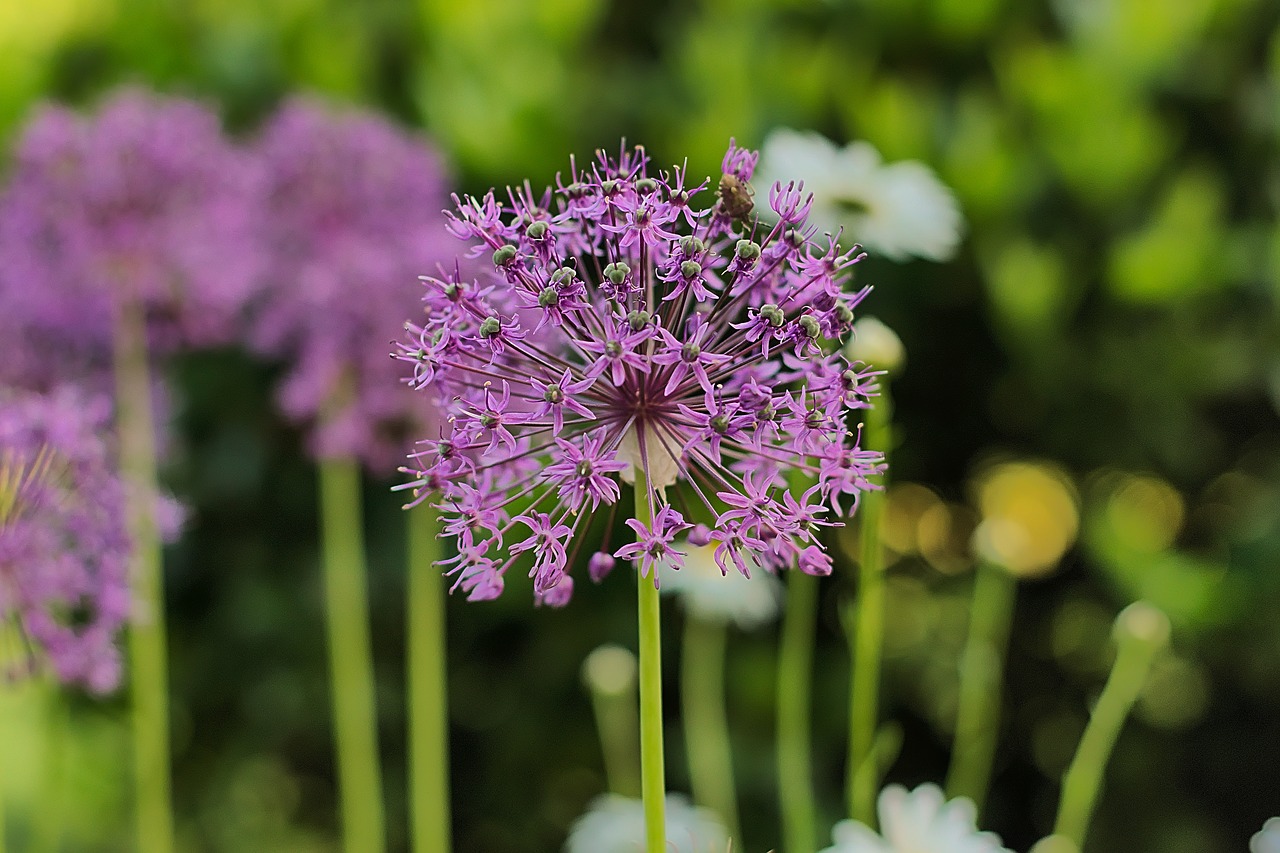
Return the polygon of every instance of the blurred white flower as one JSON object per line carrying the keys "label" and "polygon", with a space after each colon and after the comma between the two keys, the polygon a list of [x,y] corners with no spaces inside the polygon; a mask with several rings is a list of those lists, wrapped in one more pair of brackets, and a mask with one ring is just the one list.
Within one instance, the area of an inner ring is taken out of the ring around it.
{"label": "blurred white flower", "polygon": [[[642,801],[613,794],[605,794],[594,800],[586,813],[575,822],[566,841],[564,853],[641,853],[645,843],[645,825]],[[666,827],[667,853],[701,853],[724,850],[728,843],[727,833],[712,811],[692,806],[683,795],[669,793],[666,798]]]}
{"label": "blurred white flower", "polygon": [[[865,142],[854,142],[840,149],[820,134],[779,128],[765,139],[753,182],[759,190],[758,199],[777,181],[803,180],[805,191],[815,196],[808,221],[833,232],[843,225],[848,237],[873,253],[899,262],[913,256],[944,262],[954,255],[964,224],[955,198],[927,166],[915,160],[884,164],[876,148]],[[757,210],[766,217],[772,213],[767,204],[757,203]]]}
{"label": "blurred white flower", "polygon": [[1010,853],[995,834],[977,831],[975,808],[970,800],[961,797],[947,802],[942,791],[934,784],[924,784],[910,791],[899,785],[890,785],[881,792],[878,808],[882,834],[878,834],[859,822],[847,820],[837,824],[833,831],[834,844],[820,853]]}
{"label": "blurred white flower", "polygon": [[1280,853],[1280,817],[1273,817],[1267,821],[1259,831],[1252,836],[1250,843],[1250,853]]}
{"label": "blurred white flower", "polygon": [[660,591],[678,596],[690,614],[711,622],[733,622],[743,630],[755,629],[777,618],[783,594],[782,584],[777,577],[754,561],[749,553],[744,552],[743,557],[751,571],[749,580],[732,567],[726,575],[714,561],[715,544],[698,545],[688,541],[675,543],[676,550],[685,552],[684,568],[676,570],[664,561],[659,567]]}

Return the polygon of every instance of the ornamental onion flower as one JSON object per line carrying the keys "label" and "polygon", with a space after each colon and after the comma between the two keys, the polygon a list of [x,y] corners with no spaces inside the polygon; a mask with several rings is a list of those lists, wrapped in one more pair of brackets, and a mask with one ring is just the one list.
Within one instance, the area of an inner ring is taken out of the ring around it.
{"label": "ornamental onion flower", "polygon": [[110,98],[90,117],[54,105],[38,109],[17,140],[0,208],[0,326],[18,353],[0,363],[0,376],[28,387],[51,387],[62,377],[100,371],[105,384],[112,348],[112,327],[124,300],[137,302],[145,315],[150,349],[165,355],[181,347],[215,345],[230,341],[255,283],[257,266],[252,173],[244,156],[224,139],[217,115],[196,102],[127,90]]}
{"label": "ornamental onion flower", "polygon": [[978,831],[975,824],[976,812],[972,802],[964,797],[946,801],[941,789],[932,784],[924,784],[910,791],[899,785],[890,785],[881,792],[878,805],[881,835],[859,822],[851,820],[841,821],[833,830],[834,845],[825,848],[820,853],[914,853],[927,850],[931,853],[1009,853],[994,833]]}
{"label": "ornamental onion flower", "polygon": [[250,339],[256,350],[287,361],[289,366],[277,396],[285,415],[310,427],[312,448],[321,458],[358,457],[373,469],[392,470],[408,426],[422,429],[430,411],[424,400],[396,384],[400,371],[382,347],[399,332],[397,319],[420,271],[453,261],[441,211],[447,204],[446,174],[438,154],[425,142],[368,113],[331,111],[315,102],[299,99],[284,105],[265,128],[255,150],[265,180],[263,238],[267,259],[264,286]]}
{"label": "ornamental onion flower", "polygon": [[[581,534],[597,515],[613,516],[621,496],[618,481],[641,484],[638,498],[649,510],[628,521],[636,540],[612,552],[658,582],[657,565],[683,566],[678,537],[696,523],[707,524],[717,569],[750,575],[754,564],[827,575],[832,565],[818,533],[852,509],[880,469],[880,454],[859,450],[857,411],[869,406],[876,374],[839,353],[867,287],[846,293],[845,282],[863,254],[806,224],[811,201],[795,184],[776,184],[765,193],[775,223],[765,226],[752,217],[751,175],[758,155],[731,144],[713,203],[697,207],[710,182],[692,183],[686,166],[654,174],[644,148],[623,151],[580,169],[571,159],[569,176],[539,195],[527,184],[498,196],[456,198],[448,229],[472,245],[468,257],[490,257],[497,274],[475,281],[452,272],[424,277],[423,315],[410,323],[396,356],[413,366],[410,382],[447,406],[449,431],[427,436],[407,470],[416,503],[437,491],[447,534],[458,537],[458,552],[446,568],[472,600],[496,598],[519,553],[533,554],[534,591],[541,601],[569,579]],[[786,474],[794,469],[810,475],[816,484],[801,493],[788,489]],[[591,558],[592,576],[607,573],[609,561]]]}
{"label": "ornamental onion flower", "polygon": [[63,387],[48,395],[0,390],[0,625],[14,623],[23,637],[28,659],[0,662],[7,668],[0,678],[10,677],[13,664],[22,669],[44,661],[60,681],[104,693],[119,683],[121,666],[116,640],[131,608],[128,581],[130,545],[125,527],[122,483],[113,471],[104,432],[111,413],[108,399]]}

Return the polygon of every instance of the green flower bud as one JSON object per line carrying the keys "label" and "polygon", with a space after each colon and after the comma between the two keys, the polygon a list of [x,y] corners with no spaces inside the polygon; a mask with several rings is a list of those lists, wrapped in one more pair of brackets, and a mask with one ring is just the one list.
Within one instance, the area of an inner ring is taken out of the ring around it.
{"label": "green flower bud", "polygon": [[747,239],[742,239],[737,242],[735,252],[736,256],[745,261],[752,261],[758,259],[761,253],[761,247],[756,243]]}
{"label": "green flower bud", "polygon": [[785,322],[785,315],[778,305],[771,303],[765,303],[759,310],[759,314],[765,318],[774,328],[781,328]]}
{"label": "green flower bud", "polygon": [[691,257],[702,253],[705,249],[705,245],[703,241],[697,237],[692,235],[687,235],[680,238],[679,245],[685,255]]}
{"label": "green flower bud", "polygon": [[629,266],[625,263],[618,262],[608,264],[603,271],[606,278],[615,286],[621,286],[631,271]]}
{"label": "green flower bud", "polygon": [[551,284],[558,287],[572,282],[578,274],[574,268],[567,266],[563,266],[553,272],[550,278]]}

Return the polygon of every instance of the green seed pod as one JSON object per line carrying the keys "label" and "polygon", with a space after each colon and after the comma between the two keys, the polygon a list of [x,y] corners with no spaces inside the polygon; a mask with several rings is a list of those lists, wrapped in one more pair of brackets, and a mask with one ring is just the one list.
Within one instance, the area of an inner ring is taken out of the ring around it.
{"label": "green seed pod", "polygon": [[618,262],[608,264],[603,271],[606,278],[615,286],[621,286],[631,271],[629,266],[625,263]]}
{"label": "green seed pod", "polygon": [[541,240],[546,236],[549,225],[541,219],[530,224],[525,231],[529,239],[536,240]]}
{"label": "green seed pod", "polygon": [[511,245],[504,245],[493,253],[493,261],[496,266],[504,266],[511,262],[517,255],[517,250],[515,246]]}
{"label": "green seed pod", "polygon": [[761,253],[761,247],[756,243],[747,239],[742,239],[737,242],[735,252],[736,256],[745,261],[752,261],[758,259]]}
{"label": "green seed pod", "polygon": [[686,256],[691,257],[700,254],[705,251],[705,243],[697,237],[692,235],[687,235],[680,238],[679,245],[682,251]]}
{"label": "green seed pod", "polygon": [[774,328],[781,328],[785,322],[785,315],[778,305],[771,303],[765,303],[759,310],[759,314],[765,318]]}
{"label": "green seed pod", "polygon": [[499,334],[501,330],[501,322],[497,317],[489,316],[481,324],[479,332],[480,336],[484,338],[490,338]]}
{"label": "green seed pod", "polygon": [[702,269],[701,264],[695,261],[688,260],[681,263],[680,269],[682,277],[686,279],[693,279],[700,275]]}

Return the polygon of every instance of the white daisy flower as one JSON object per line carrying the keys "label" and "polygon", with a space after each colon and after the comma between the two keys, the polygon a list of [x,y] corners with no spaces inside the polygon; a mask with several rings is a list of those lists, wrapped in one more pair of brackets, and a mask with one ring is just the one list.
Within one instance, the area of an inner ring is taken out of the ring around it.
{"label": "white daisy flower", "polygon": [[1252,836],[1250,843],[1250,853],[1280,853],[1280,817],[1273,817],[1267,821],[1259,831]]}
{"label": "white daisy flower", "polygon": [[782,585],[778,578],[756,562],[744,550],[743,557],[752,573],[749,579],[733,568],[725,575],[714,560],[715,545],[682,541],[675,544],[675,549],[686,553],[683,568],[675,571],[668,562],[659,565],[661,592],[679,596],[688,611],[699,618],[711,622],[733,622],[742,630],[752,630],[776,619],[779,612],[783,593]]}
{"label": "white daisy flower", "polygon": [[[805,190],[815,196],[808,221],[834,233],[842,225],[848,237],[871,252],[899,262],[914,256],[943,262],[953,256],[960,239],[964,221],[952,192],[922,163],[910,160],[884,165],[877,150],[867,142],[854,142],[840,149],[820,134],[783,128],[773,131],[764,142],[753,182],[762,193],[776,181],[803,180]],[[766,203],[757,203],[757,211],[766,216],[772,212]]]}
{"label": "white daisy flower", "polygon": [[[642,801],[613,794],[606,794],[594,799],[586,813],[575,822],[566,841],[564,853],[641,853],[645,844],[645,821]],[[667,853],[701,853],[724,850],[728,843],[727,833],[712,811],[690,805],[688,799],[679,794],[668,794],[665,801]]]}
{"label": "white daisy flower", "polygon": [[878,808],[882,834],[878,834],[859,822],[847,820],[837,824],[833,831],[834,844],[820,853],[1010,853],[995,834],[976,830],[976,810],[970,800],[961,797],[947,802],[943,793],[935,784],[924,784],[910,791],[899,785],[890,785],[880,793]]}

